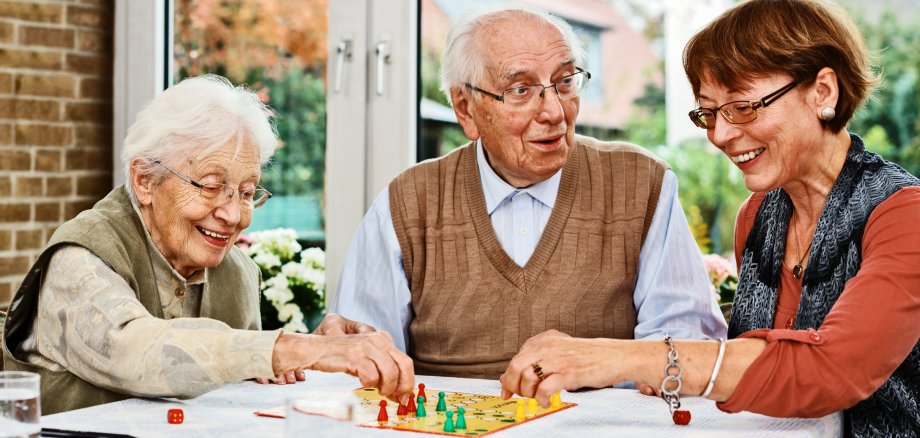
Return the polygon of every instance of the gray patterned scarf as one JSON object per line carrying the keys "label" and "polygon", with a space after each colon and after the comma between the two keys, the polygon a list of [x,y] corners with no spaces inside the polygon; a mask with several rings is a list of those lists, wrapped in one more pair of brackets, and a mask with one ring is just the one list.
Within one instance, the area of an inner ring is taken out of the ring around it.
{"label": "gray patterned scarf", "polygon": [[[796,320],[796,331],[820,327],[847,283],[860,270],[863,232],[868,219],[875,207],[901,188],[920,185],[920,180],[898,166],[865,149],[861,138],[851,133],[851,145],[844,165],[827,199],[816,228],[812,249],[802,281],[802,293]],[[789,221],[794,207],[785,190],[778,189],[768,193],[759,209],[753,226],[746,240],[729,330],[729,337],[733,338],[750,330],[773,327],[779,282]],[[844,412],[848,436],[918,436],[920,428],[920,341],[894,374],[871,396]],[[868,289],[860,293],[873,293]]]}

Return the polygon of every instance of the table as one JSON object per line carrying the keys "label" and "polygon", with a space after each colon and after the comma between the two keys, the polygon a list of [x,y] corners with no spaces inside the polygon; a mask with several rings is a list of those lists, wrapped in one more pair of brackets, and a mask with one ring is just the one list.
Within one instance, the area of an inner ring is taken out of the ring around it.
{"label": "table", "polygon": [[[42,417],[42,427],[128,434],[139,437],[284,437],[285,420],[253,415],[257,411],[284,405],[286,399],[311,390],[348,392],[361,386],[357,379],[344,374],[333,374],[307,371],[307,381],[291,385],[260,385],[251,381],[233,383],[191,400],[159,399],[133,399]],[[700,398],[682,398],[683,407],[692,411],[692,423],[688,426],[677,426],[672,423],[666,403],[659,398],[642,395],[635,390],[609,388],[561,394],[564,401],[578,403],[575,407],[489,435],[500,437],[537,437],[608,436],[627,437],[672,436],[701,437],[731,436],[760,437],[839,437],[842,432],[842,416],[838,413],[817,419],[778,419],[750,413],[728,414],[719,411],[711,401]],[[500,394],[499,381],[425,376],[416,376],[416,382],[425,383],[427,388],[485,394]],[[353,436],[384,436],[403,438],[431,436],[407,432],[356,427]],[[184,409],[185,419],[182,425],[169,425],[165,415],[170,408]]]}

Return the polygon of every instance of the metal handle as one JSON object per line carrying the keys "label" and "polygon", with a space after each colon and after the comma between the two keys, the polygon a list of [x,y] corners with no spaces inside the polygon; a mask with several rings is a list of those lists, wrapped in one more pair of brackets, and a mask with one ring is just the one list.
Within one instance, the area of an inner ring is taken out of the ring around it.
{"label": "metal handle", "polygon": [[381,97],[384,93],[384,72],[385,64],[388,64],[390,60],[390,45],[388,40],[384,39],[377,43],[375,53],[377,58],[376,71],[376,94]]}
{"label": "metal handle", "polygon": [[352,39],[344,38],[336,45],[336,70],[334,84],[334,93],[339,93],[341,89],[345,68],[344,61],[350,61],[352,57]]}

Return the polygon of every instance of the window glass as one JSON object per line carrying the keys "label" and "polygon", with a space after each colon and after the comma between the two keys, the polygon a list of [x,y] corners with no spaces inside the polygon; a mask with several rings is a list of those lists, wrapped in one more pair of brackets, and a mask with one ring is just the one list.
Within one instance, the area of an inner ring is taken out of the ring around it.
{"label": "window glass", "polygon": [[189,76],[213,73],[227,77],[233,84],[248,84],[278,115],[275,121],[281,142],[269,166],[264,169],[260,184],[274,194],[270,201],[253,213],[253,221],[248,232],[282,227],[295,229],[301,239],[315,244],[324,241],[322,205],[324,176],[326,102],[325,93],[325,76],[327,57],[327,0],[175,0],[174,35],[174,76],[178,82]]}

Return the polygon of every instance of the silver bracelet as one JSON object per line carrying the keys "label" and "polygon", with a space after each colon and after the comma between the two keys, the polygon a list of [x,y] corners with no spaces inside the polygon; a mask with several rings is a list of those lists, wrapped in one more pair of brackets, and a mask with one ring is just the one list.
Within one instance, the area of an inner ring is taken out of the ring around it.
{"label": "silver bracelet", "polygon": [[[681,406],[679,392],[682,386],[682,368],[678,361],[678,353],[673,344],[670,336],[667,333],[663,339],[670,349],[668,353],[668,362],[665,366],[664,371],[665,376],[660,385],[661,396],[668,404],[674,422],[679,425],[685,425],[689,423],[690,419],[690,412],[686,410],[679,410]],[[667,386],[670,382],[675,382],[677,386],[673,389],[668,391]],[[670,373],[676,368],[676,374]]]}
{"label": "silver bracelet", "polygon": [[709,396],[714,386],[714,384],[719,373],[724,356],[725,348],[725,341],[723,338],[719,338],[718,340],[720,344],[719,348],[719,352],[710,378],[709,382],[705,390],[701,396],[705,398]]}

